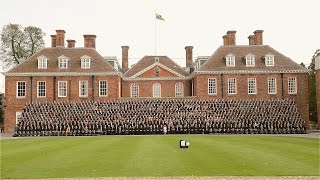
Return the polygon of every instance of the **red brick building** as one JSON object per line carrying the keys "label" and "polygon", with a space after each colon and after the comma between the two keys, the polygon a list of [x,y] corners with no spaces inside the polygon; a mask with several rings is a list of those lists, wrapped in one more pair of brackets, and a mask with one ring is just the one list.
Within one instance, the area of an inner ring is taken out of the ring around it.
{"label": "red brick building", "polygon": [[64,46],[65,31],[58,29],[56,35],[52,35],[52,43],[50,48],[45,48],[6,73],[6,99],[5,122],[5,132],[13,132],[17,121],[25,105],[31,102],[54,101],[104,101],[109,99],[126,98],[138,98],[151,97],[155,98],[168,97],[176,98],[187,97],[193,97],[203,99],[269,99],[290,98],[295,99],[303,119],[308,123],[308,75],[307,70],[267,45],[263,45],[262,30],[254,31],[255,35],[249,36],[249,45],[236,45],[236,31],[229,31],[223,38],[224,45],[218,48],[211,57],[200,57],[193,64],[192,46],[186,46],[186,67],[181,67],[167,56],[145,56],[129,69],[129,46],[122,46],[122,69],[118,71],[111,63],[116,64],[112,58],[107,60],[100,55],[95,49],[95,35],[84,35],[84,48],[75,48],[75,40],[67,40],[67,47]]}
{"label": "red brick building", "polygon": [[316,57],[315,60],[316,77],[316,92],[317,94],[316,93],[317,99],[317,111],[318,125],[318,129],[320,129],[320,55]]}

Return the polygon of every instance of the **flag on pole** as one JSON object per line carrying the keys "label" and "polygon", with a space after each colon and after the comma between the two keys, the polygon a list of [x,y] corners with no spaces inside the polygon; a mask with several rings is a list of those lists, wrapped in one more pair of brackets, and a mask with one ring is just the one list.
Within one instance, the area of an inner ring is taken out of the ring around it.
{"label": "flag on pole", "polygon": [[156,17],[156,19],[161,20],[166,20],[162,17],[163,16],[157,13],[155,13]]}

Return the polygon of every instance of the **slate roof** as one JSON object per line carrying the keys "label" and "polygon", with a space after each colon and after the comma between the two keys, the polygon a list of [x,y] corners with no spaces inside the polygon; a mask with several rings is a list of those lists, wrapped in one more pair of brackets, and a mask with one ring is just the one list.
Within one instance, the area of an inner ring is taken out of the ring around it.
{"label": "slate roof", "polygon": [[[17,66],[8,71],[8,73],[29,73],[50,72],[83,72],[87,73],[96,72],[114,72],[116,71],[95,49],[91,48],[73,48],[57,47],[52,48],[45,48],[36,53],[25,61]],[[59,61],[58,62],[58,57],[62,56],[63,55],[69,58],[68,65],[68,69],[59,69],[58,65]],[[89,69],[81,69],[81,57],[85,55],[91,57],[91,63]],[[43,56],[48,57],[47,64],[47,69],[38,69],[38,57]]]}
{"label": "slate roof", "polygon": [[[267,45],[228,45],[226,46],[220,46],[213,54],[197,71],[223,71],[246,70],[255,70],[255,71],[259,70],[268,71],[268,70],[272,71],[297,70],[307,70],[289,58]],[[246,61],[244,57],[249,54],[253,54],[255,57],[255,67],[246,67]],[[232,53],[235,57],[235,67],[227,67],[226,65],[225,56]],[[274,66],[266,66],[263,57],[269,54],[274,55]]]}

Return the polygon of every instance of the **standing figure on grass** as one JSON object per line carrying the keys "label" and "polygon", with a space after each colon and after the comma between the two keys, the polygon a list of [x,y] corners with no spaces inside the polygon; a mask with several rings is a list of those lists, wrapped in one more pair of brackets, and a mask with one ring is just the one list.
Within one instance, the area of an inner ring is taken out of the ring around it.
{"label": "standing figure on grass", "polygon": [[164,125],[163,130],[164,135],[168,134],[167,133],[167,127],[168,126]]}

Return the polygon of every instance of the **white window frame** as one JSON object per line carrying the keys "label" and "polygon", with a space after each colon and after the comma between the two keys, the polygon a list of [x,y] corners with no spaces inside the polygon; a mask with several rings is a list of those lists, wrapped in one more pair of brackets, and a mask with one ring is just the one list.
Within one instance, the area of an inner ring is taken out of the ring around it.
{"label": "white window frame", "polygon": [[257,94],[257,89],[256,85],[257,83],[256,82],[256,78],[248,78],[248,94]]}
{"label": "white window frame", "polygon": [[153,97],[156,98],[160,98],[161,96],[161,84],[159,83],[154,83],[153,86]]}
{"label": "white window frame", "polygon": [[235,67],[236,62],[234,61],[236,60],[234,55],[233,54],[229,54],[225,57],[226,61],[226,66],[229,67]]}
{"label": "white window frame", "polygon": [[60,70],[61,69],[67,69],[68,68],[68,64],[69,58],[63,55],[58,58],[59,62],[58,65]]}
{"label": "white window frame", "polygon": [[88,97],[88,81],[86,80],[83,80],[79,81],[79,97]]}
{"label": "white window frame", "polygon": [[[16,97],[19,98],[25,98],[26,96],[26,81],[17,81],[16,88]],[[25,85],[22,85],[23,83]],[[24,88],[21,87],[24,86]],[[21,82],[22,84],[20,84]]]}
{"label": "white window frame", "polygon": [[266,55],[265,58],[265,62],[266,66],[274,66],[275,62],[274,64],[274,55]]}
{"label": "white window frame", "polygon": [[276,78],[269,78],[268,81],[268,94],[277,94],[277,87]]}
{"label": "white window frame", "polygon": [[217,93],[217,82],[216,78],[208,78],[208,95],[216,95]]}
{"label": "white window frame", "polygon": [[16,112],[16,126],[19,122],[19,121],[22,117],[22,113],[23,112],[20,111]]}
{"label": "white window frame", "polygon": [[[229,95],[233,95],[237,94],[237,87],[236,78],[228,78],[228,93]],[[232,79],[232,83],[231,81]]]}
{"label": "white window frame", "polygon": [[47,57],[44,56],[40,56],[36,59],[38,59],[38,69],[47,69],[47,61],[48,61]]}
{"label": "white window frame", "polygon": [[108,95],[108,81],[106,80],[100,80],[99,83],[99,96],[102,97],[107,97]]}
{"label": "white window frame", "polygon": [[[67,97],[68,92],[67,91],[67,81],[58,81],[58,97]],[[63,94],[61,94],[63,89],[64,91],[65,89],[65,95]]]}
{"label": "white window frame", "polygon": [[139,97],[139,85],[135,83],[132,83],[130,87],[131,87],[130,90],[131,96],[132,98],[136,98]]}
{"label": "white window frame", "polygon": [[246,67],[255,67],[255,56],[253,54],[249,54],[245,57],[246,61]]}
{"label": "white window frame", "polygon": [[81,69],[90,69],[91,63],[91,57],[84,55],[86,56],[82,56],[81,59]]}
{"label": "white window frame", "polygon": [[288,80],[288,94],[297,94],[297,78],[295,77],[289,77]]}
{"label": "white window frame", "polygon": [[[46,81],[37,81],[37,96],[38,98],[42,98],[46,97]],[[44,83],[44,87],[43,85],[40,85],[40,83]]]}
{"label": "white window frame", "polygon": [[184,95],[183,96],[184,87],[182,82],[177,82],[175,85],[175,97],[183,97]]}

